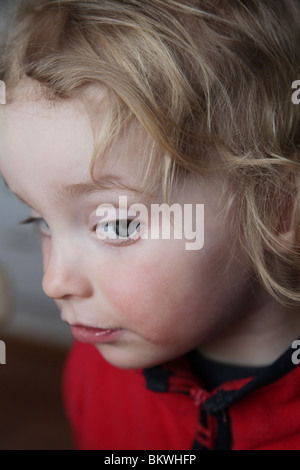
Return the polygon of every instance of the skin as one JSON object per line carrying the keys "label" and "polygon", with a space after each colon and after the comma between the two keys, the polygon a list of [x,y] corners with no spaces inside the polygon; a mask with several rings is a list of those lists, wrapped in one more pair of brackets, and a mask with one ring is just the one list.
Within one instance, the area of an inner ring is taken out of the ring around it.
{"label": "skin", "polygon": [[[186,185],[178,196],[180,203],[203,203],[205,208],[204,247],[197,251],[185,250],[186,239],[154,240],[140,238],[133,242],[120,244],[118,240],[99,240],[95,231],[96,209],[101,204],[118,205],[118,196],[126,195],[130,204],[134,202],[143,203],[148,207],[158,199],[153,195],[144,195],[117,187],[80,195],[70,194],[64,198],[60,195],[65,185],[74,185],[91,182],[89,164],[93,149],[93,136],[89,119],[82,103],[74,99],[52,105],[40,96],[34,84],[27,80],[18,89],[13,102],[1,107],[1,136],[0,169],[10,189],[29,206],[33,217],[43,219],[40,225],[44,263],[43,289],[57,304],[64,322],[92,327],[122,330],[116,339],[96,346],[106,360],[117,367],[126,368],[150,367],[178,357],[196,348],[205,356],[219,361],[249,365],[263,365],[276,359],[300,333],[299,317],[274,301],[254,280],[252,270],[246,263],[242,252],[237,246],[232,253],[232,235],[219,218],[220,183],[216,181]],[[138,190],[140,180],[137,176],[137,164],[140,147],[125,136],[121,137],[109,154],[103,167],[96,168],[95,176],[102,182],[111,177],[118,178],[125,184]],[[97,122],[101,126],[103,116],[100,111]]]}

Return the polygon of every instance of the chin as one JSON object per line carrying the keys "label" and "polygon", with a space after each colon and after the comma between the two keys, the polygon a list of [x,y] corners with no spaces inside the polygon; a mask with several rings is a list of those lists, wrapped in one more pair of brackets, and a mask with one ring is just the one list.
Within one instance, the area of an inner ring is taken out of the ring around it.
{"label": "chin", "polygon": [[140,353],[125,351],[123,348],[109,347],[109,345],[105,345],[101,344],[96,346],[102,357],[110,364],[118,368],[123,369],[143,369],[152,367],[157,366],[169,360],[161,357],[153,356],[146,357],[146,355]]}

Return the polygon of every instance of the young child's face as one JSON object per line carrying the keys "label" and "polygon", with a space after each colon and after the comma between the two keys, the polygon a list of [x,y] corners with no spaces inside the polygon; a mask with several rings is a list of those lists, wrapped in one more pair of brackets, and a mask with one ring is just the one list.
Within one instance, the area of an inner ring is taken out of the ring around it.
{"label": "young child's face", "polygon": [[[89,120],[80,101],[69,101],[54,106],[41,98],[35,101],[28,98],[1,107],[1,136],[0,169],[9,187],[31,207],[33,217],[45,219],[41,224],[44,265],[43,287],[46,294],[54,299],[60,309],[62,320],[72,325],[79,325],[106,330],[98,332],[97,338],[86,329],[87,340],[94,342],[101,353],[110,363],[123,368],[149,367],[175,358],[209,341],[229,324],[247,312],[251,290],[250,274],[242,263],[240,252],[231,260],[232,239],[218,218],[219,184],[211,182],[182,188],[180,203],[204,204],[204,247],[199,250],[185,250],[186,239],[140,239],[121,244],[118,240],[100,240],[95,231],[97,207],[101,204],[118,205],[120,195],[128,197],[128,206],[135,202],[145,204],[150,209],[151,203],[157,202],[155,198],[141,196],[118,186],[96,190],[84,185],[92,183],[89,171],[89,165],[93,149],[93,136]],[[118,143],[104,167],[94,175],[103,183],[108,177],[120,180],[123,185],[142,189],[136,171],[140,147],[127,145],[124,136]],[[77,327],[77,334],[84,335],[84,331]]]}

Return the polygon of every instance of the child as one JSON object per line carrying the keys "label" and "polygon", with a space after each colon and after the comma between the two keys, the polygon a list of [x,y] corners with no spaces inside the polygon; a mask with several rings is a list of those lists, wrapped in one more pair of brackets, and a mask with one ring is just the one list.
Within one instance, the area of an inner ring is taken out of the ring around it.
{"label": "child", "polygon": [[[64,399],[78,449],[300,449],[300,371],[297,351],[300,334],[299,157],[299,107],[292,102],[292,84],[299,76],[299,3],[295,0],[187,0],[183,1],[167,0],[26,0],[20,7],[3,51],[1,79],[6,83],[6,104],[1,106],[1,139],[0,168],[8,187],[30,207],[31,213],[26,223],[36,222],[41,230],[44,261],[43,291],[57,302],[63,321],[69,323],[76,340],[67,362],[64,379]],[[172,214],[172,203],[184,210],[204,205],[204,244],[198,249],[186,249],[187,235],[175,236],[180,226],[173,219],[174,237],[147,237],[154,224],[161,225],[150,209],[163,202]],[[134,203],[143,208],[137,216]],[[127,205],[118,203],[126,197]]]}

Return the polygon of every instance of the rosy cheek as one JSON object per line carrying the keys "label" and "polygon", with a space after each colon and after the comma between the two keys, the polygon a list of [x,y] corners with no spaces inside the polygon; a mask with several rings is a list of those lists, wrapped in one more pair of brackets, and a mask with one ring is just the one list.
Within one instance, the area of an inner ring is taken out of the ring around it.
{"label": "rosy cheek", "polygon": [[106,278],[105,287],[106,293],[113,303],[117,313],[124,318],[130,321],[138,322],[147,321],[147,319],[141,320],[142,312],[144,318],[148,312],[149,314],[153,306],[153,295],[154,287],[149,270],[141,272],[133,266],[129,269],[125,269],[124,272],[117,269],[110,273],[110,277]]}
{"label": "rosy cheek", "polygon": [[182,312],[182,308],[172,290],[172,283],[174,280],[170,279],[170,273],[158,264],[144,264],[142,270],[140,265],[132,266],[124,271],[122,276],[117,268],[107,277],[104,287],[106,296],[109,298],[115,312],[124,326],[132,331],[137,333],[145,339],[154,343],[164,344],[175,334],[171,331],[175,328],[176,317],[183,318],[178,312]]}

